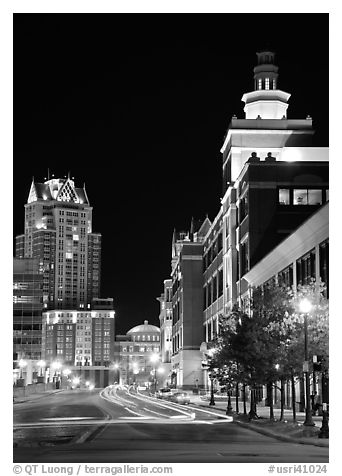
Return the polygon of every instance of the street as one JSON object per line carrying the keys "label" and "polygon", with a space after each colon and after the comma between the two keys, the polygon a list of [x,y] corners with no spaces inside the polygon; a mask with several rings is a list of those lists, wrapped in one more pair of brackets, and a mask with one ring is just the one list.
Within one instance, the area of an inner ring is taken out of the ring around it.
{"label": "street", "polygon": [[156,399],[137,393],[132,389],[121,388],[112,386],[102,390],[68,390],[53,394],[37,400],[14,405],[14,462],[114,463],[133,462],[149,463],[170,462],[178,463],[187,462],[292,462],[303,463],[328,462],[328,448],[324,448],[283,442],[241,427],[223,414],[210,408],[199,408],[194,405],[180,405]]}

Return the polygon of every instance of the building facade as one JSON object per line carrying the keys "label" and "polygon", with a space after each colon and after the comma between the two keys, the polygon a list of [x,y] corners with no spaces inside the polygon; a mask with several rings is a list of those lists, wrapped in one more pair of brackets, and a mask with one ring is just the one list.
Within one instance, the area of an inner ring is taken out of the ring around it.
{"label": "building facade", "polygon": [[58,361],[61,365],[82,367],[97,366],[109,367],[114,358],[115,311],[111,309],[103,309],[99,310],[94,309],[86,311],[64,310],[52,310],[43,312],[43,324],[42,328],[43,344],[43,355],[48,367],[53,361]]}
{"label": "building facade", "polygon": [[219,329],[219,318],[223,311],[223,293],[224,289],[223,276],[223,229],[222,208],[211,225],[211,227],[204,240],[203,259],[203,309],[204,341],[209,342],[217,336]]}
{"label": "building facade", "polygon": [[38,361],[41,359],[42,347],[42,322],[43,294],[43,273],[38,259],[29,258],[23,259],[17,259],[15,258],[13,262],[13,360],[15,363],[22,359],[26,359]]}
{"label": "building facade", "polygon": [[130,385],[135,384],[153,387],[153,385],[162,386],[165,378],[165,373],[160,371],[161,366],[160,341],[160,329],[156,326],[149,324],[146,319],[143,324],[134,327],[127,332],[126,335],[116,337],[115,345],[114,366],[117,371],[117,376],[116,380],[121,384]]}
{"label": "building facade", "polygon": [[160,327],[160,334],[161,356],[161,362],[166,363],[171,363],[172,345],[172,279],[168,279],[164,281],[164,291],[161,296],[157,298],[160,304],[160,311],[159,315]]}
{"label": "building facade", "polygon": [[31,186],[25,211],[24,234],[16,237],[16,258],[37,258],[43,270],[43,309],[90,309],[92,299],[100,296],[101,258],[101,235],[92,231],[92,211],[85,188],[76,187],[74,181],[70,177],[62,179],[50,179],[42,183],[33,180]]}
{"label": "building facade", "polygon": [[304,119],[287,119],[288,101],[290,94],[278,89],[278,68],[274,64],[274,53],[270,52],[258,53],[258,64],[254,69],[254,78],[255,90],[243,95],[245,118],[239,119],[232,117],[221,152],[223,159],[223,247],[225,302],[223,311],[228,312],[236,302],[242,306],[241,298],[248,286],[243,277],[252,267],[328,200],[328,148],[312,147],[313,128],[311,116]]}
{"label": "building facade", "polygon": [[[209,220],[197,252],[191,251],[192,261],[202,256],[202,291],[197,293],[197,284],[201,281],[187,282],[177,277],[182,277],[180,266],[183,246],[191,246],[190,234],[174,241],[172,268],[173,340],[172,357],[173,371],[178,374],[184,360],[180,352],[183,337],[182,325],[177,323],[182,318],[188,319],[194,329],[198,323],[195,308],[202,301],[202,332],[197,334],[193,342],[193,353],[199,350],[201,342],[210,344],[219,331],[219,315],[226,315],[236,304],[243,308],[249,292],[251,276],[255,279],[255,268],[260,279],[260,267],[256,268],[258,264],[305,223],[315,215],[317,220],[322,220],[321,214],[326,209],[329,198],[329,175],[328,148],[314,147],[312,139],[314,134],[312,119],[309,115],[303,119],[287,119],[287,111],[290,94],[279,89],[278,67],[274,63],[274,52],[264,51],[257,54],[258,62],[253,71],[254,91],[243,94],[244,118],[232,117],[222,147],[222,193],[221,206],[212,224]],[[327,278],[328,242],[323,240],[319,243],[315,243],[310,250],[304,250],[287,268],[285,263],[281,271],[284,279],[292,279],[294,283],[304,282],[308,275],[319,275],[318,268],[324,282]],[[187,294],[196,293],[196,298],[186,312],[181,298]],[[201,359],[205,359],[205,351],[192,369],[193,373],[199,372]],[[177,378],[177,386],[184,386],[184,379]],[[318,236],[317,231],[312,231],[313,236]],[[187,382],[194,387],[194,382]]]}
{"label": "building facade", "polygon": [[195,228],[193,221],[189,232],[174,233],[172,245],[172,268],[171,272],[172,284],[172,355],[171,359],[172,367],[172,384],[185,389],[197,387],[203,385],[203,373],[201,369],[201,355],[199,348],[204,339],[202,322],[203,318],[203,267],[202,263],[203,251],[203,240],[210,226],[210,222],[207,217],[203,223]]}
{"label": "building facade", "polygon": [[299,284],[304,285],[309,284],[311,280],[324,283],[326,288],[326,297],[329,298],[329,202],[321,207],[291,234],[286,238],[244,275],[249,287],[259,287],[273,279],[277,282],[292,287],[296,289]]}

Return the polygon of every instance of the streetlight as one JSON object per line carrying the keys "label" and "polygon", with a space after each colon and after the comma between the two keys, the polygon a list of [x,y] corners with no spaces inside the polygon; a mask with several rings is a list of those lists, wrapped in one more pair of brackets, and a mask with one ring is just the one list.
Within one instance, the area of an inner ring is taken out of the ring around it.
{"label": "streetlight", "polygon": [[139,373],[139,366],[137,362],[133,362],[132,366],[133,368],[133,385],[136,385],[136,377]]}
{"label": "streetlight", "polygon": [[165,369],[163,367],[159,367],[157,370],[157,373],[160,374],[160,380],[161,380],[163,373],[164,375]]}
{"label": "streetlight", "polygon": [[27,365],[27,361],[23,359],[20,359],[19,363],[20,373],[20,379],[24,378],[23,377],[23,367],[24,369]]}
{"label": "streetlight", "polygon": [[59,389],[60,384],[59,383],[59,372],[61,368],[61,363],[57,361],[53,361],[55,362],[52,362],[51,366],[55,371],[53,378],[56,384],[56,389]]}
{"label": "streetlight", "polygon": [[153,364],[154,362],[154,391],[156,394],[157,386],[157,363],[159,360],[159,355],[157,354],[152,354],[150,359]]}
{"label": "streetlight", "polygon": [[211,385],[211,396],[209,404],[210,406],[214,406],[215,405],[214,392],[213,381],[215,377],[214,370],[216,369],[211,369],[210,375]]}
{"label": "streetlight", "polygon": [[120,385],[120,378],[121,378],[119,369],[120,367],[118,363],[114,363],[113,366],[114,371],[115,369],[115,382],[113,383],[116,383]]}
{"label": "streetlight", "polygon": [[43,369],[46,365],[45,361],[43,360],[39,360],[37,363],[37,365],[40,369],[40,376],[43,377]]}
{"label": "streetlight", "polygon": [[[216,405],[215,404],[214,394],[213,381],[215,377],[214,371],[215,370],[211,368],[211,371],[209,375],[211,383],[211,392],[210,401],[209,405],[212,406]],[[216,351],[216,349],[209,349],[208,354],[210,361],[211,361]]]}
{"label": "streetlight", "polygon": [[304,315],[304,360],[303,371],[305,375],[306,404],[305,407],[305,417],[304,426],[316,426],[312,419],[312,413],[310,407],[310,376],[309,371],[308,348],[308,316],[312,308],[311,302],[307,298],[303,298],[300,302],[299,306],[300,310]]}

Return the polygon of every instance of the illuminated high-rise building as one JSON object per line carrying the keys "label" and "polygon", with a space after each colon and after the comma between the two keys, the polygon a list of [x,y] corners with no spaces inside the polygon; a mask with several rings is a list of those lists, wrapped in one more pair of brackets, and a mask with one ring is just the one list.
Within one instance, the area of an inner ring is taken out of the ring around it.
{"label": "illuminated high-rise building", "polygon": [[33,179],[25,209],[25,217],[24,234],[16,237],[16,258],[37,258],[43,270],[43,308],[48,309],[89,309],[93,298],[97,298],[100,294],[101,258],[101,234],[92,232],[92,211],[85,188],[76,187],[74,181],[69,176],[65,178],[52,178],[40,184]]}

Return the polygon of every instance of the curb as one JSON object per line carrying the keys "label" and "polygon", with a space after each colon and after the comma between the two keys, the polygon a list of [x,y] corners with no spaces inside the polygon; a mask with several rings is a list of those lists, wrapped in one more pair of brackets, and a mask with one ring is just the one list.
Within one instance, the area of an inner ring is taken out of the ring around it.
{"label": "curb", "polygon": [[[248,423],[242,422],[235,418],[234,419],[234,423],[236,423],[242,427],[273,438],[277,439],[281,441],[300,444],[317,446],[320,447],[324,447],[329,448],[329,439],[321,440],[307,439],[309,438],[295,438],[274,433],[266,429],[257,427],[258,426]],[[195,403],[191,403],[196,406],[207,407],[208,405],[201,404]],[[225,413],[225,409],[219,408],[215,409]]]}
{"label": "curb", "polygon": [[307,445],[311,445],[320,447],[324,447],[329,448],[329,441],[327,438],[325,441],[320,440],[308,439],[294,438],[277,434],[262,428],[258,428],[257,426],[242,422],[238,420],[233,421],[244,428],[249,429],[261,434],[277,439],[281,441],[294,443]]}
{"label": "curb", "polygon": [[22,400],[14,401],[13,404],[20,404],[30,402],[41,399],[42,398],[46,397],[52,394],[58,393],[64,391],[64,389],[60,389],[51,392],[47,392],[42,395],[38,396],[40,397],[31,398],[33,399],[27,398],[26,400]]}

